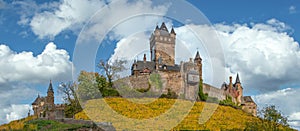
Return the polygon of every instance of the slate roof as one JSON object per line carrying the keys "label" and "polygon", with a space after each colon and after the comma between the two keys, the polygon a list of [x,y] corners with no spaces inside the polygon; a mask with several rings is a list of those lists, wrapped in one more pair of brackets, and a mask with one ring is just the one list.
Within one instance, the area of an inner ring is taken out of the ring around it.
{"label": "slate roof", "polygon": [[161,71],[165,70],[164,67],[166,67],[166,71],[180,71],[180,66],[175,64],[174,66],[164,65],[159,68],[159,70],[163,70]]}
{"label": "slate roof", "polygon": [[244,96],[243,98],[244,102],[251,102],[255,103],[251,97],[252,96]]}
{"label": "slate roof", "polygon": [[199,60],[198,59],[202,60],[200,56],[199,51],[197,51],[195,58],[195,60]]}
{"label": "slate roof", "polygon": [[50,79],[50,83],[48,88],[48,92],[54,92],[53,89],[52,85],[52,81]]}
{"label": "slate roof", "polygon": [[234,83],[240,83],[239,74],[237,72],[236,82]]}
{"label": "slate roof", "polygon": [[146,62],[142,61],[138,61],[135,63],[133,63],[137,65],[136,71],[137,70],[142,70],[146,68],[147,68],[152,71],[153,70],[155,69],[155,62],[151,61],[144,61]]}

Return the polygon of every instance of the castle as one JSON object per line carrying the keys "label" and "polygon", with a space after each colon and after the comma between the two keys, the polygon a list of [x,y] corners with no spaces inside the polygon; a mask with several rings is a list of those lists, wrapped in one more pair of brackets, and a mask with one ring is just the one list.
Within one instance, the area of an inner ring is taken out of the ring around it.
{"label": "castle", "polygon": [[55,119],[59,119],[64,118],[64,105],[62,104],[54,104],[54,93],[51,80],[50,81],[50,82],[47,93],[47,96],[41,98],[39,94],[33,103],[32,102],[32,106],[34,113],[34,115],[38,117],[39,118]]}
{"label": "castle", "polygon": [[[147,57],[145,53],[142,61],[134,61],[131,68],[131,76],[129,77],[130,83],[132,88],[147,88],[150,86],[152,91],[161,91],[162,93],[166,93],[171,90],[179,96],[181,96],[185,99],[194,100],[198,99],[199,82],[202,82],[202,59],[199,52],[197,51],[194,59],[190,58],[189,62],[181,62],[179,65],[175,63],[175,48],[176,34],[172,26],[170,33],[164,22],[160,27],[156,25],[156,27],[150,38],[150,61],[147,61]],[[243,110],[256,116],[257,106],[256,104],[250,96],[243,96],[243,89],[238,73],[234,84],[230,75],[229,79],[229,83],[227,85],[224,81],[220,89],[207,84],[203,83],[203,92],[208,94],[208,96],[218,98],[218,100],[224,100],[229,97],[233,99],[231,100],[238,105],[242,106]],[[157,73],[160,77],[162,82],[162,89],[153,86],[151,83],[150,76]]]}

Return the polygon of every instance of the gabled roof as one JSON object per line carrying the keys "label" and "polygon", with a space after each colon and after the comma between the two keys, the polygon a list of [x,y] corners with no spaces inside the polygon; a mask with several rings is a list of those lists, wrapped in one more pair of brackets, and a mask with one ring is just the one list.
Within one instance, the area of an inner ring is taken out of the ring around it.
{"label": "gabled roof", "polygon": [[251,102],[255,103],[251,97],[252,96],[244,96],[243,98],[244,102]]}
{"label": "gabled roof", "polygon": [[153,70],[155,69],[155,62],[151,61],[144,61],[146,62],[142,61],[136,61],[138,62],[133,63],[137,65],[135,70],[140,70],[140,71],[146,68],[147,68],[152,71]]}

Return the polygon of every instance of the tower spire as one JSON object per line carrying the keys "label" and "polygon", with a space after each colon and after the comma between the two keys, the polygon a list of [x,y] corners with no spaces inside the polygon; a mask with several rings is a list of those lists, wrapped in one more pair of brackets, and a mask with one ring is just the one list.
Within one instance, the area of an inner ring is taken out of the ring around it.
{"label": "tower spire", "polygon": [[172,28],[170,33],[173,34],[175,34],[176,36],[176,34],[173,27]]}
{"label": "tower spire", "polygon": [[236,83],[239,83],[240,84],[239,74],[237,72]]}
{"label": "tower spire", "polygon": [[200,56],[198,49],[195,57],[194,60],[202,60]]}
{"label": "tower spire", "polygon": [[48,89],[48,92],[55,92],[53,90],[52,81],[51,79],[50,82]]}

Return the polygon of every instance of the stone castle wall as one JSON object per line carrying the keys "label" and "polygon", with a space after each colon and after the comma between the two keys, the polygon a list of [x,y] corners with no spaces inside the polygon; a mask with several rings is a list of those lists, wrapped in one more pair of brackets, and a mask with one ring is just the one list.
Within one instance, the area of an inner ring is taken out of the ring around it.
{"label": "stone castle wall", "polygon": [[225,91],[221,89],[214,87],[205,83],[203,83],[203,93],[207,93],[209,95],[207,96],[214,97],[215,97],[219,99],[220,100],[225,100],[226,98]]}
{"label": "stone castle wall", "polygon": [[183,88],[184,85],[182,83],[182,77],[180,72],[170,71],[163,71],[158,73],[161,77],[161,79],[163,84],[163,88],[162,92],[165,93],[167,93],[168,89],[172,89],[170,90],[173,91],[177,94],[179,95],[184,93]]}
{"label": "stone castle wall", "polygon": [[128,77],[127,80],[129,80],[129,84],[132,88],[137,89],[145,89],[149,88],[149,81],[150,75],[148,74],[142,74],[144,75],[134,76]]}

